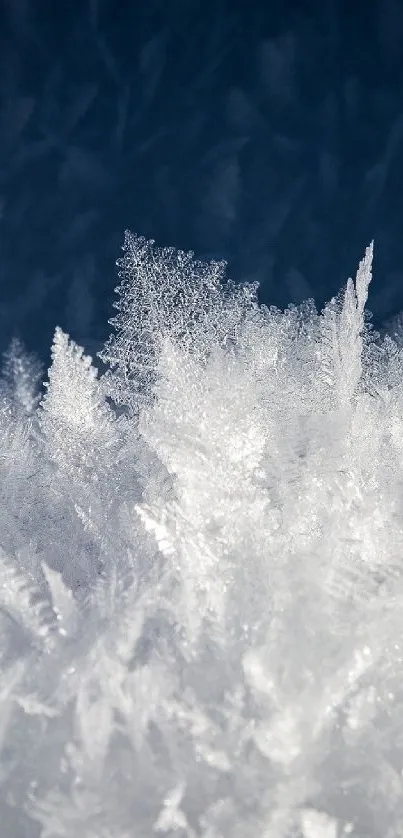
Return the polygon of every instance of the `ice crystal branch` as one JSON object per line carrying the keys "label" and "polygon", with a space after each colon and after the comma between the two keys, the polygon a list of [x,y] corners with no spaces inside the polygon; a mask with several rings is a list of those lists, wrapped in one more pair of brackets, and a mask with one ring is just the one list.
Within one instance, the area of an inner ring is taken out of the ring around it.
{"label": "ice crystal branch", "polygon": [[[191,345],[200,351],[208,349],[208,338],[215,334],[222,340],[233,337],[239,315],[245,309],[247,300],[257,288],[252,285],[236,286],[229,282],[224,285],[225,263],[214,261],[204,263],[195,259],[193,253],[167,248],[155,248],[153,242],[127,232],[124,245],[124,257],[118,261],[122,281],[116,290],[120,296],[115,305],[119,313],[110,321],[117,331],[110,338],[99,357],[110,366],[104,378],[107,392],[117,404],[124,404],[133,415],[149,397],[154,382],[162,338],[167,334],[183,345]],[[228,296],[232,301],[228,307]],[[231,318],[235,313],[235,323]]]}

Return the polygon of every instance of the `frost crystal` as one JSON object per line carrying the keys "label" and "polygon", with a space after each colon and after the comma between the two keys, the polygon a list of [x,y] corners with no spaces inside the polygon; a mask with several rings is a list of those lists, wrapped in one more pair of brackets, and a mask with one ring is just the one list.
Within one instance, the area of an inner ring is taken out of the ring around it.
{"label": "frost crystal", "polygon": [[9,348],[4,354],[2,372],[0,379],[0,399],[8,401],[13,408],[24,412],[29,415],[33,414],[38,405],[40,397],[39,386],[42,375],[42,368],[37,358],[32,354],[27,353],[22,343],[17,337],[11,341]]}
{"label": "frost crystal", "polygon": [[161,834],[200,838],[401,838],[403,821],[402,754],[403,695],[402,672],[403,357],[401,345],[372,331],[365,310],[372,265],[371,245],[353,281],[319,313],[311,301],[282,311],[258,305],[255,285],[237,286],[224,278],[224,264],[198,262],[191,253],[155,248],[153,243],[127,233],[113,334],[100,355],[108,368],[100,379],[89,357],[60,328],[56,329],[48,380],[39,406],[37,363],[14,341],[4,361],[0,418],[0,628],[1,636],[0,795],[1,833],[10,838],[135,838]]}

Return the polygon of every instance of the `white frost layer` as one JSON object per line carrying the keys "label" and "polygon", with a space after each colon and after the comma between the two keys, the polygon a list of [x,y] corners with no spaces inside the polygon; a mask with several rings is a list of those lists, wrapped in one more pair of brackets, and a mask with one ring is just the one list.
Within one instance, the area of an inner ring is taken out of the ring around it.
{"label": "white frost layer", "polygon": [[0,734],[0,834],[8,838],[137,838],[160,834],[206,838],[401,838],[403,831],[402,547],[403,353],[389,337],[382,343],[370,329],[364,310],[371,273],[372,248],[368,249],[353,282],[319,314],[311,302],[282,312],[257,306],[255,287],[225,283],[223,264],[200,264],[189,254],[158,248],[128,233],[122,261],[115,331],[101,355],[110,368],[100,380],[90,358],[57,328],[45,396],[38,408],[38,367],[15,341],[7,356],[1,385],[0,440],[0,629],[1,633]]}

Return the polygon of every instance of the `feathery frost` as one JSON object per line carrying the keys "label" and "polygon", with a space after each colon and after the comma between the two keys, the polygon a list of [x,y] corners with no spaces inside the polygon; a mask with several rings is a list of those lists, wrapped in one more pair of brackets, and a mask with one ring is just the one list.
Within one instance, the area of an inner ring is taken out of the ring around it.
{"label": "feathery frost", "polygon": [[100,378],[89,357],[60,328],[56,329],[46,392],[39,400],[37,367],[15,342],[5,360],[0,418],[0,629],[1,633],[0,796],[1,832],[9,838],[137,838],[160,834],[182,838],[401,838],[403,827],[402,725],[403,493],[403,350],[393,339],[376,335],[365,311],[372,264],[372,246],[368,248],[355,279],[319,313],[311,300],[283,311],[258,305],[255,285],[236,285],[226,280],[222,263],[201,263],[190,253],[154,247],[154,243],[127,233],[113,334],[100,355],[109,368]]}

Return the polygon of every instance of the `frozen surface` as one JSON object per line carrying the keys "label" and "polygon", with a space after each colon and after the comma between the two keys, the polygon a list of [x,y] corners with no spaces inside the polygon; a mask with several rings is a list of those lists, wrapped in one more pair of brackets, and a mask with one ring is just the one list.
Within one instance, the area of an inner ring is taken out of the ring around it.
{"label": "frozen surface", "polygon": [[90,359],[60,328],[56,330],[46,388],[39,397],[39,366],[16,340],[6,355],[1,383],[0,505],[0,803],[1,835],[11,838],[146,838],[157,834],[190,838],[401,838],[403,831],[402,547],[403,351],[389,336],[381,342],[365,312],[373,249],[369,247],[356,276],[319,314],[311,301],[282,311],[257,305],[255,285],[231,285],[222,263],[198,263],[191,254],[155,247],[153,243],[127,233],[113,334],[101,353],[107,370],[100,379]]}

